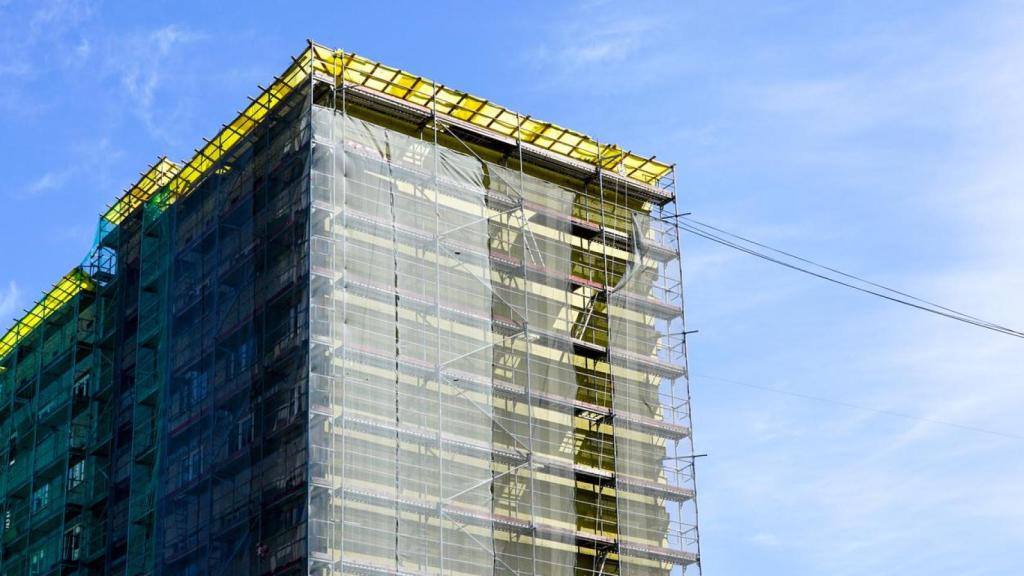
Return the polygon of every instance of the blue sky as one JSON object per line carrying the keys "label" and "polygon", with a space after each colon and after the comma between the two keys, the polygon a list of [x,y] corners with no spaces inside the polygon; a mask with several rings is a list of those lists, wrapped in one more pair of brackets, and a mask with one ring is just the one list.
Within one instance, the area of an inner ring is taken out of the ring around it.
{"label": "blue sky", "polygon": [[[4,176],[0,199],[0,318],[10,319],[81,258],[91,242],[96,215],[160,155],[184,159],[303,49],[305,38],[364,54],[633,149],[677,162],[684,208],[704,220],[1018,329],[1024,327],[1022,248],[1024,213],[1024,4],[1011,2],[580,2],[478,3],[298,3],[292,11],[261,3],[115,2],[0,0],[0,147]],[[1024,343],[835,288],[694,238],[685,238],[689,323],[701,331],[691,341],[696,436],[699,461],[705,574],[1020,575],[1024,570],[1024,361]],[[912,419],[806,398],[801,394],[920,417]],[[1004,433],[1007,437],[938,424],[937,420]]]}

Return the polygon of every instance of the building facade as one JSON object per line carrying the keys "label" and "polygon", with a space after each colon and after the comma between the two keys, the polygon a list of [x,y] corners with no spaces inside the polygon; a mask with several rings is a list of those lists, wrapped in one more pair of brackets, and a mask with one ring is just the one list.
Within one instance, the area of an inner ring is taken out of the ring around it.
{"label": "building facade", "polygon": [[676,575],[699,566],[680,259],[672,167],[364,58],[312,44],[286,71],[187,163],[159,160],[102,218],[91,253],[0,340],[0,428],[3,432],[0,575],[52,574],[203,575],[261,574]]}

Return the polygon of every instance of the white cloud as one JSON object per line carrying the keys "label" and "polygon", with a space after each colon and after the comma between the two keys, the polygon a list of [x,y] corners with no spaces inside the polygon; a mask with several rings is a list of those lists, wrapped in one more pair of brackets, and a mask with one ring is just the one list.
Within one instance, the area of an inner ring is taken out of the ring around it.
{"label": "white cloud", "polygon": [[582,21],[558,24],[563,30],[552,43],[542,44],[533,50],[532,55],[544,63],[551,64],[570,70],[577,70],[581,68],[606,65],[627,60],[645,44],[645,40],[659,27],[657,21],[640,17],[620,18],[604,18],[597,21]]}
{"label": "white cloud", "polygon": [[68,179],[70,173],[67,171],[52,171],[44,174],[34,180],[27,185],[19,196],[23,198],[35,196],[49,192],[62,187]]}
{"label": "white cloud", "polygon": [[563,62],[571,66],[605,65],[609,63],[627,60],[643,45],[644,39],[657,28],[657,22],[647,19],[635,18],[629,20],[613,22],[601,27],[592,28],[585,34],[562,46],[559,56]]}
{"label": "white cloud", "polygon": [[0,78],[9,77],[24,77],[30,74],[32,69],[27,62],[14,59],[10,59],[5,61],[0,61]]}
{"label": "white cloud", "polygon": [[0,4],[0,39],[0,80],[5,81],[4,90],[0,91],[0,112],[22,116],[31,116],[46,108],[49,100],[29,88],[28,83],[41,77],[58,73],[66,73],[69,68],[82,66],[87,58],[89,41],[86,37],[88,25],[93,15],[93,2],[86,0],[42,0],[26,5],[30,8],[22,11],[5,9],[10,3]]}
{"label": "white cloud", "polygon": [[102,137],[97,139],[82,140],[71,144],[66,153],[66,168],[46,172],[25,185],[19,192],[12,193],[12,198],[25,199],[42,195],[60,189],[73,179],[85,176],[96,179],[102,179],[106,172],[106,168],[116,161],[123,155],[123,151],[112,143],[109,138]]}
{"label": "white cloud", "polygon": [[[990,45],[949,62],[947,76],[957,78],[950,88],[950,96],[958,101],[947,121],[953,125],[958,164],[938,168],[944,182],[933,193],[957,227],[948,232],[961,240],[971,260],[953,263],[922,281],[919,290],[932,293],[941,301],[952,302],[975,315],[1024,330],[1024,303],[1017,296],[1024,287],[1024,271],[1018,257],[1024,249],[1024,237],[1020,233],[1024,209],[1019,190],[1024,186],[1024,170],[1020,161],[1024,146],[1024,70],[1007,64],[1024,58],[1024,40],[1021,13],[1000,14],[1003,22]],[[921,321],[896,331],[897,337],[911,337],[909,344],[886,355],[896,366],[922,374],[921,394],[937,418],[1019,428],[1008,432],[1023,434],[1012,407],[1024,405],[1024,370],[1019,361],[1023,343],[1014,339],[972,329],[938,333],[931,322]],[[921,425],[915,433],[924,435],[931,427]]]}
{"label": "white cloud", "polygon": [[50,52],[60,52],[65,49],[68,38],[77,35],[83,26],[93,15],[93,3],[86,0],[45,0],[33,4],[34,8],[24,16],[19,15],[10,17],[0,25],[0,30],[5,31],[4,38],[0,40],[0,55],[4,56],[0,70],[13,70],[25,74],[32,73],[34,67],[46,64],[47,57],[51,56]]}
{"label": "white cloud", "polygon": [[48,0],[37,4],[36,10],[32,12],[29,22],[30,27],[29,31],[32,36],[37,37],[45,34],[51,36],[77,26],[92,16],[93,12],[93,3],[86,0]]}
{"label": "white cloud", "polygon": [[[807,158],[779,158],[780,169],[793,162],[811,178],[830,170],[857,183],[865,181],[860,173],[842,170],[852,154],[886,168],[892,150],[903,154],[889,177],[900,182],[893,197],[877,196],[876,215],[926,213],[925,219],[944,222],[933,244],[951,249],[947,257],[911,263],[906,255],[881,255],[876,265],[890,285],[1024,331],[1024,271],[1019,256],[1024,250],[1024,202],[1020,194],[1024,181],[1024,69],[1017,65],[1024,56],[1024,12],[1002,3],[1001,10],[973,12],[970,19],[954,18],[959,42],[949,43],[948,29],[924,31],[903,43],[886,36],[875,45],[858,38],[865,66],[831,67],[822,72],[737,90],[733,96],[792,130],[784,148],[807,149]],[[1022,441],[940,425],[794,400],[769,403],[757,392],[729,398],[729,423],[716,425],[721,456],[709,463],[701,488],[709,497],[701,516],[737,524],[709,532],[717,537],[732,536],[762,547],[776,539],[785,544],[793,574],[1017,574],[1020,564],[1008,554],[1024,540]],[[779,361],[779,346],[770,352],[730,349],[737,364],[720,370],[743,370],[742,364],[756,365],[765,385],[778,387],[777,379],[793,380],[796,390],[901,413],[1021,436],[1024,432],[1019,414],[1024,402],[1024,341],[880,302],[843,310],[843,293],[835,293],[834,306],[807,334],[794,334],[793,355]],[[702,270],[702,279],[711,280],[718,306],[732,306],[742,316],[764,317],[748,308],[750,286],[733,286]],[[810,303],[794,298],[776,303],[776,309],[804,315]],[[705,548],[709,567],[729,544],[721,542]],[[866,211],[863,226],[867,234],[879,235],[875,216]],[[776,439],[766,443],[741,437],[753,429]],[[909,222],[895,231],[910,236],[922,233]],[[851,237],[843,258],[856,253],[860,238]],[[742,333],[726,326],[718,328],[744,342]],[[773,430],[804,430],[800,435],[773,434]],[[791,284],[812,282],[795,276],[782,277]],[[929,157],[921,151],[937,144],[942,146]],[[710,418],[695,407],[699,425]],[[697,370],[710,373],[717,368],[703,363]],[[702,334],[717,327],[701,325]]]}
{"label": "white cloud", "polygon": [[553,20],[549,24],[550,30],[543,40],[525,49],[520,55],[525,65],[538,70],[535,79],[541,85],[585,85],[587,93],[629,91],[649,88],[652,83],[664,77],[664,71],[674,69],[670,62],[671,55],[660,46],[671,27],[669,22],[645,15],[638,15],[615,4],[591,9],[585,2],[574,7],[570,18]]}
{"label": "white cloud", "polygon": [[180,26],[174,25],[169,25],[158,29],[150,33],[150,38],[156,45],[158,55],[166,55],[177,45],[194,42],[205,38],[205,35],[197,32],[184,30]]}
{"label": "white cloud", "polygon": [[[206,35],[186,30],[176,25],[168,25],[157,29],[131,35],[111,42],[105,60],[106,69],[116,77],[124,92],[122,97],[130,108],[140,119],[149,133],[154,137],[167,142],[173,141],[172,132],[178,115],[183,108],[184,103],[156,102],[168,78],[183,75],[187,72],[185,68],[177,65],[181,48],[204,39]],[[124,58],[124,54],[135,54],[141,57]]]}
{"label": "white cloud", "polygon": [[74,48],[73,52],[77,61],[82,61],[87,60],[92,50],[91,42],[86,38],[82,38]]}
{"label": "white cloud", "polygon": [[20,293],[16,281],[9,281],[6,291],[0,291],[0,321],[6,322],[8,318],[11,318],[17,309],[19,304]]}
{"label": "white cloud", "polygon": [[781,546],[782,542],[777,535],[765,532],[760,532],[751,537],[751,541],[758,546],[769,547],[776,547]]}

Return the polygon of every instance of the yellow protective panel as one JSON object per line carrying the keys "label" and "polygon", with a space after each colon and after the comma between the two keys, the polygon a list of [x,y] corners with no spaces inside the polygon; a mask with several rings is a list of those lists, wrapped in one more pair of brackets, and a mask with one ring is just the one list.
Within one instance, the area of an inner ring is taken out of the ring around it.
{"label": "yellow protective panel", "polygon": [[179,198],[188,194],[193,186],[219,159],[258,125],[270,111],[298,86],[309,78],[309,64],[311,51],[307,50],[301,57],[295,60],[288,70],[251,102],[232,122],[224,126],[218,134],[195,153],[191,160],[180,167],[163,157],[156,165],[105,214],[104,218],[114,224],[119,224],[130,212],[149,199],[166,185],[170,193],[167,202],[172,203]]}
{"label": "yellow protective panel", "polygon": [[168,185],[171,202],[190,193],[192,187],[222,156],[260,124],[267,114],[298,87],[309,80],[310,73],[319,73],[350,85],[356,85],[424,107],[494,132],[502,136],[517,138],[536,147],[615,172],[644,183],[654,185],[672,170],[672,166],[624,151],[616,145],[603,145],[581,133],[519,114],[486,100],[360,56],[312,44],[301,55],[233,120],[181,167],[163,158],[103,216],[116,225],[164,185]]}
{"label": "yellow protective panel", "polygon": [[310,50],[306,50],[290,67],[256,98],[230,123],[224,126],[220,132],[194,155],[181,169],[169,183],[171,193],[170,202],[190,193],[193,186],[220,158],[262,122],[269,112],[298,87],[309,78],[309,70]]}
{"label": "yellow protective panel", "polygon": [[158,191],[169,182],[172,177],[178,172],[178,166],[173,162],[163,157],[140,177],[139,181],[133,186],[103,215],[104,219],[115,225],[119,224],[136,208],[146,202]]}
{"label": "yellow protective panel", "polygon": [[37,303],[0,338],[0,358],[5,357],[20,341],[38,327],[45,320],[76,295],[83,290],[91,290],[95,287],[93,282],[84,271],[77,267],[66,275]]}
{"label": "yellow protective panel", "polygon": [[601,167],[647,184],[654,185],[672,170],[672,166],[657,161],[652,157],[639,156],[613,145],[602,145],[584,134],[546,122],[523,116],[489,101],[395,68],[378,63],[358,55],[334,50],[314,44],[298,61],[311,57],[315,70],[351,85],[358,85],[423,107],[436,108],[436,112],[462,120],[504,136],[515,137],[542,149]]}

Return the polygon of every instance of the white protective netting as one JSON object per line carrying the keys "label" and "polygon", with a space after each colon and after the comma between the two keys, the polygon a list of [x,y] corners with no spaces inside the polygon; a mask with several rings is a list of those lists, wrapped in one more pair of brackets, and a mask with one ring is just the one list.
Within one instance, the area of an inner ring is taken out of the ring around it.
{"label": "white protective netting", "polygon": [[633,252],[627,273],[606,299],[600,284],[607,274],[600,256],[574,235],[572,215],[576,193],[554,184],[421,139],[319,107],[314,109],[314,147],[311,192],[310,567],[316,573],[568,575],[604,568],[609,546],[617,544],[620,574],[673,574],[676,512],[672,513],[666,448],[681,428],[666,409],[668,392],[682,376],[662,352],[673,321],[649,313],[668,262],[647,257],[644,239],[650,234],[648,215],[633,216]]}
{"label": "white protective netting", "polygon": [[532,452],[529,463],[495,479],[495,513],[537,524],[538,539],[506,537],[498,541],[496,572],[503,574],[575,574],[576,554],[574,535],[576,524],[574,465],[574,407],[577,390],[571,334],[573,325],[570,278],[572,269],[571,214],[574,192],[517,171],[489,164],[489,186],[494,198],[507,198],[506,206],[518,203],[520,209],[506,208],[506,214],[492,222],[492,247],[498,260],[509,262],[514,271],[493,270],[495,320],[506,318],[524,330],[500,348],[495,358],[496,385],[507,386],[512,390],[495,422],[496,438],[503,438],[507,450]]}
{"label": "white protective netting", "polygon": [[613,409],[615,413],[615,468],[617,480],[616,500],[619,547],[619,574],[648,576],[683,573],[691,558],[691,523],[685,519],[683,505],[692,465],[678,449],[677,442],[688,434],[688,399],[685,394],[686,380],[681,315],[659,315],[652,303],[682,311],[681,286],[672,272],[678,269],[678,255],[661,259],[652,257],[651,242],[655,241],[650,214],[634,213],[632,217],[631,253],[624,275],[610,292],[608,305],[610,370],[613,380]]}
{"label": "white protective netting", "polygon": [[[312,248],[315,274],[317,254],[330,252],[329,271],[323,274],[332,284],[329,315],[330,359],[312,358],[311,407],[326,400],[327,409],[311,408],[310,443],[314,470],[310,504],[311,560],[324,573],[394,572],[416,574],[489,574],[494,554],[491,522],[492,366],[493,343],[486,197],[482,164],[469,157],[369,123],[316,108],[313,129],[319,151],[314,152]],[[330,454],[330,472],[317,473],[317,454]],[[317,211],[325,213],[326,224],[318,227]],[[317,232],[330,230],[320,247]],[[313,289],[314,309],[321,300]],[[311,347],[316,350],[317,334],[313,333]]]}

